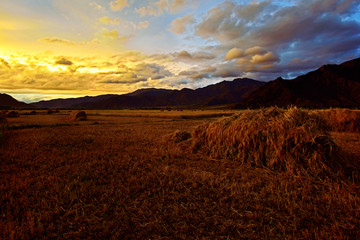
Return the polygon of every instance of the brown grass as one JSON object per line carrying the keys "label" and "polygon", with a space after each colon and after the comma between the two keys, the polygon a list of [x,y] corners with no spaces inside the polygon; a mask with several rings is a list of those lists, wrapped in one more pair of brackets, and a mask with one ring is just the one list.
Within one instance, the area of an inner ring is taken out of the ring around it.
{"label": "brown grass", "polygon": [[331,109],[327,110],[322,110],[318,112],[323,115],[326,120],[327,124],[332,131],[345,132],[360,132],[360,111],[358,110],[342,109]]}
{"label": "brown grass", "polygon": [[245,111],[228,118],[212,123],[199,126],[193,133],[193,150],[201,148],[207,152],[211,157],[218,158],[223,158],[249,164],[252,166],[268,168],[274,170],[286,171],[298,175],[309,175],[323,177],[336,177],[346,169],[349,170],[349,163],[342,154],[340,150],[326,131],[326,124],[319,114],[294,107],[287,110],[272,108],[250,111]]}
{"label": "brown grass", "polygon": [[[9,119],[9,137],[4,145],[0,145],[0,239],[281,239],[360,239],[360,192],[359,184],[341,179],[319,179],[302,175],[294,175],[287,171],[274,171],[224,159],[215,159],[199,152],[193,153],[183,148],[190,140],[176,142],[167,140],[163,136],[183,136],[177,133],[192,132],[198,125],[214,121],[210,119],[179,119],[175,113],[173,118],[159,118],[152,114],[147,117],[104,116],[101,111],[98,116],[92,115],[89,121],[60,126],[68,118],[68,112],[62,114],[42,115],[30,115]],[[40,128],[11,128],[23,124],[39,124]],[[360,139],[359,133],[352,133],[353,139]],[[279,116],[284,115],[285,111],[281,110]],[[135,110],[131,115],[139,114]],[[99,124],[91,124],[93,120]],[[259,116],[254,112],[254,118]]]}
{"label": "brown grass", "polygon": [[4,139],[5,136],[6,130],[8,123],[6,116],[3,112],[0,112],[0,145]]}
{"label": "brown grass", "polygon": [[178,130],[173,133],[165,137],[165,141],[170,141],[176,143],[178,143],[183,142],[191,138],[191,134],[189,132],[185,131],[182,131]]}

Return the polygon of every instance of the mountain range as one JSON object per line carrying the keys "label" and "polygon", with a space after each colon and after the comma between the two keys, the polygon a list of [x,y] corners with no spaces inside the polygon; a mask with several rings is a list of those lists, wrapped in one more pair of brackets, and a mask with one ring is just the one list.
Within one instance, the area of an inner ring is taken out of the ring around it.
{"label": "mountain range", "polygon": [[285,107],[291,105],[295,105],[301,107],[320,108],[335,107],[360,107],[360,58],[358,58],[338,65],[333,64],[325,65],[316,70],[300,76],[292,80],[286,80],[279,78],[266,83],[246,78],[239,78],[232,81],[225,81],[194,90],[186,88],[180,90],[158,89],[153,88],[141,89],[131,93],[120,95],[103,95],[92,97],[87,96],[85,97],[66,99],[57,99],[37,102],[29,104],[19,102],[7,94],[0,94],[0,108],[61,108],[84,109],[113,109],[136,108],[175,107],[193,108],[226,105],[238,108],[255,108],[273,106]]}
{"label": "mountain range", "polygon": [[146,89],[141,89],[131,93],[120,95],[104,95],[93,97],[85,97],[70,99],[57,99],[32,103],[32,105],[41,108],[64,108],[87,109],[112,109],[135,108],[173,107],[199,107],[232,104],[237,103],[248,97],[249,94],[266,83],[245,78],[243,79],[235,79],[232,81],[225,81],[212,85],[194,90],[186,88],[179,90],[157,89],[152,88]]}

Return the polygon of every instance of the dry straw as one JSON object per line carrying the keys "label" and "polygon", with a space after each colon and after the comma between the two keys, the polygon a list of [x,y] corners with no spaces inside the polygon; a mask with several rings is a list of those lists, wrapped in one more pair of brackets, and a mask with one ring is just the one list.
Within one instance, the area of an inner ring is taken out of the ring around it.
{"label": "dry straw", "polygon": [[360,111],[358,110],[342,109],[330,109],[326,110],[320,111],[319,112],[324,115],[324,119],[326,119],[327,123],[327,124],[332,131],[349,132],[360,132]]}
{"label": "dry straw", "polygon": [[6,130],[8,122],[6,116],[3,112],[0,112],[0,143],[1,143],[3,139],[6,132]]}
{"label": "dry straw", "polygon": [[193,144],[192,147],[194,151],[201,149],[214,158],[223,158],[258,167],[265,167],[273,170],[286,171],[296,175],[308,175],[322,177],[337,177],[346,167],[345,160],[340,151],[326,131],[326,123],[320,115],[314,112],[293,107],[287,110],[272,107],[267,109],[253,110],[243,111],[231,117],[197,127],[194,131],[192,137]]}

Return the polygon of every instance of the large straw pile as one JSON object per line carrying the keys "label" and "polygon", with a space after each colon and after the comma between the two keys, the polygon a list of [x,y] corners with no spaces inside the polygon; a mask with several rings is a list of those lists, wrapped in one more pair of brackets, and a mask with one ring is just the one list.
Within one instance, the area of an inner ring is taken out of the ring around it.
{"label": "large straw pile", "polygon": [[316,113],[294,107],[287,110],[272,107],[272,108],[248,111],[244,111],[231,117],[223,119],[213,123],[202,125],[195,129],[192,136],[193,146],[193,150],[197,151],[201,149],[214,158],[223,158],[258,167],[265,167],[274,170],[287,171],[297,175],[326,176],[337,176],[343,169],[343,160],[337,147],[326,131],[326,125],[320,115]]}

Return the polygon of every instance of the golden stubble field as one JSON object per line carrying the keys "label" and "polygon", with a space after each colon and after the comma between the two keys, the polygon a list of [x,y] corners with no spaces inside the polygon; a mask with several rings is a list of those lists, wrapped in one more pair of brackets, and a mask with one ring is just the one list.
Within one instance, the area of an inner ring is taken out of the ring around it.
{"label": "golden stubble field", "polygon": [[[68,120],[69,111],[61,109],[59,113],[47,114],[38,110],[37,115],[27,115],[27,111],[20,111],[20,118],[8,118],[8,127],[1,141],[0,156],[0,239],[242,239],[278,239],[286,238],[309,239],[360,239],[360,205],[359,184],[356,180],[359,164],[360,135],[355,124],[350,130],[340,126],[350,125],[345,119],[339,127],[328,130],[329,136],[353,163],[350,175],[313,176],[275,167],[262,161],[260,165],[238,160],[229,143],[228,122],[233,120],[222,120],[222,114],[227,116],[238,112],[221,110],[201,111],[159,111],[155,110],[101,111],[87,111],[88,121],[74,122]],[[329,113],[324,114],[335,123],[342,122],[337,117]],[[227,130],[219,135],[220,126]],[[234,144],[240,144],[241,140],[234,138]],[[187,133],[192,133],[192,139],[188,139]],[[239,129],[233,123],[231,129]],[[315,156],[313,161],[321,158]]]}

